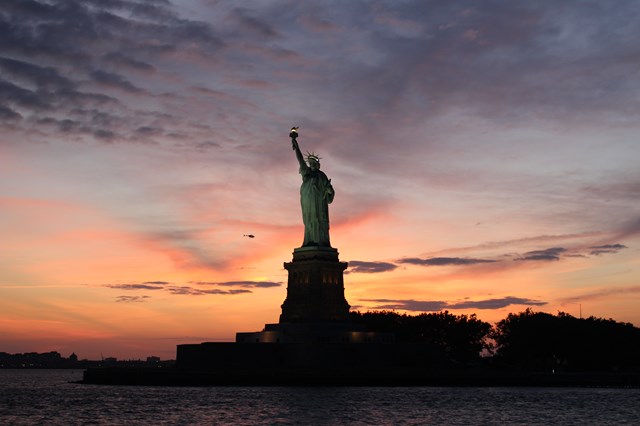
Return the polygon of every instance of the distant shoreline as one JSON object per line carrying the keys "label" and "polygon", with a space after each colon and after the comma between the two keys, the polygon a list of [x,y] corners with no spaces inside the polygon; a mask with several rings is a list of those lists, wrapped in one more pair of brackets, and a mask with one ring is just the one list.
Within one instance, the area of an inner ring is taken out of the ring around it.
{"label": "distant shoreline", "polygon": [[178,386],[415,386],[460,387],[593,387],[640,388],[640,372],[564,372],[556,373],[461,370],[438,371],[411,369],[390,369],[366,372],[343,370],[324,370],[308,371],[284,369],[269,369],[262,371],[210,371],[188,370],[176,368],[92,368],[85,371],[83,380],[78,383],[107,385]]}

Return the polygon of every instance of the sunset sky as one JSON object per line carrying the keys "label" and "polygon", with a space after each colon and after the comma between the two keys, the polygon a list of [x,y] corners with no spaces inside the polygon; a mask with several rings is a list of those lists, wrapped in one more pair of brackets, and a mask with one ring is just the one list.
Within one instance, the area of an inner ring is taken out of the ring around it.
{"label": "sunset sky", "polygon": [[447,310],[455,314],[473,314],[492,323],[529,307],[537,311],[601,317],[640,324],[640,1],[390,1],[42,0],[4,0],[0,8],[0,352],[59,351],[63,356],[137,358],[152,355],[174,359],[176,344],[234,340],[236,331],[256,331],[278,319],[286,293],[286,263],[304,238],[299,201],[300,174],[288,135],[290,126],[300,126],[300,149],[317,153],[337,195],[330,208],[332,244],[350,265],[345,276],[345,295],[353,310],[391,309],[409,314]]}

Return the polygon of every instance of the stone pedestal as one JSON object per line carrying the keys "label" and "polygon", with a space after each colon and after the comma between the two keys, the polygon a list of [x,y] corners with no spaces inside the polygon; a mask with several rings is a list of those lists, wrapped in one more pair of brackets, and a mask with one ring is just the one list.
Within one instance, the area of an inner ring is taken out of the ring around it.
{"label": "stone pedestal", "polygon": [[300,345],[372,344],[389,344],[395,342],[395,336],[391,333],[370,332],[363,325],[351,323],[349,316],[350,307],[344,295],[343,273],[348,266],[347,262],[339,262],[337,249],[329,247],[311,246],[294,249],[292,262],[284,263],[284,267],[288,270],[288,279],[287,296],[282,306],[282,311],[278,324],[266,324],[264,330],[257,332],[240,332],[236,334],[236,343]]}
{"label": "stone pedestal", "polygon": [[284,323],[317,322],[341,322],[349,320],[349,311],[350,307],[344,296],[344,289],[343,272],[348,266],[347,262],[339,262],[337,248],[314,246],[294,249],[292,262],[284,263],[284,267],[288,270],[288,278],[287,297],[283,304],[279,322]]}

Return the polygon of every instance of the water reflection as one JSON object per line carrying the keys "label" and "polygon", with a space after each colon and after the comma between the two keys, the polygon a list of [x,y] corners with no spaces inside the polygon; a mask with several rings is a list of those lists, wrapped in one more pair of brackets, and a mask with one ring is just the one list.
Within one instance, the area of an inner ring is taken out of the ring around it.
{"label": "water reflection", "polygon": [[57,370],[0,370],[0,424],[112,424],[116,425],[145,424],[321,424],[325,425],[362,424],[444,424],[451,425],[482,424],[557,424],[640,424],[640,389],[538,388],[479,388],[333,387],[308,388],[300,387],[225,387],[189,388],[98,386],[67,383],[81,378],[81,371]]}

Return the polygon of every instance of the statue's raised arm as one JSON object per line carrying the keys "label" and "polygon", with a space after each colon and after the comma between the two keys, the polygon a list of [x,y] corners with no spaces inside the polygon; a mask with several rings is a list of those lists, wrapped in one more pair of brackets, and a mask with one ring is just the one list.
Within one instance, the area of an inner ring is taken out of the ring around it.
{"label": "statue's raised arm", "polygon": [[307,167],[303,156],[299,148],[298,141],[297,143],[297,138],[298,134],[297,131],[299,127],[292,127],[291,131],[289,136],[291,137],[292,145],[292,149],[294,150],[301,169]]}
{"label": "statue's raised arm", "polygon": [[302,176],[303,182],[300,189],[301,204],[303,219],[305,230],[303,246],[311,246],[330,247],[328,205],[333,201],[335,193],[330,180],[320,169],[320,157],[313,153],[308,153],[305,159],[299,148],[297,140],[298,134],[298,127],[292,127],[290,134],[292,144],[292,148],[295,152],[300,167],[299,171]]}

